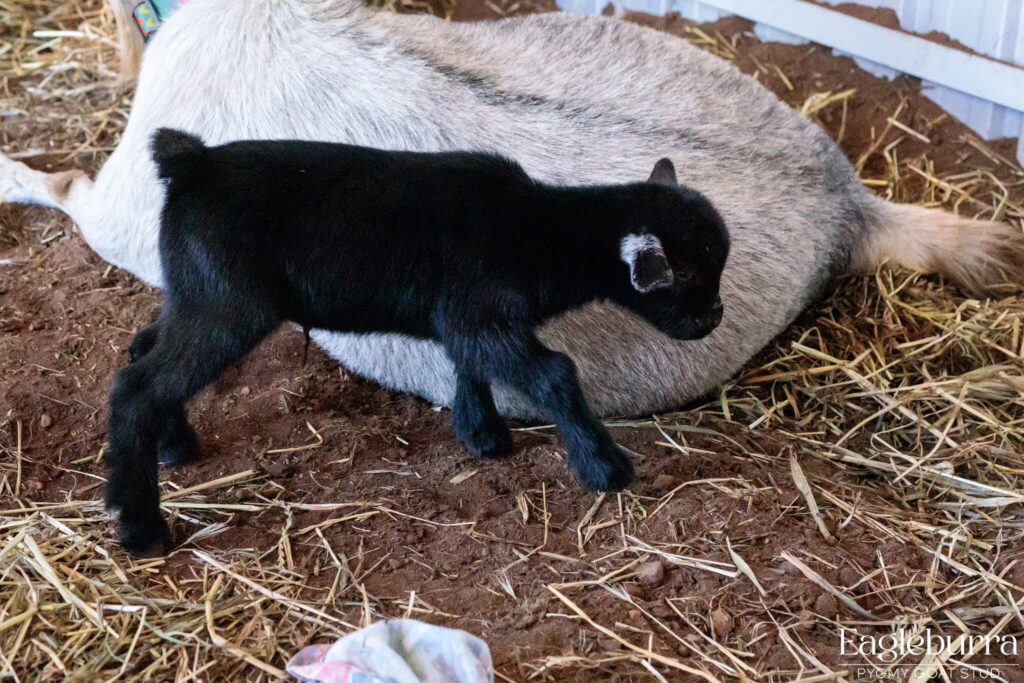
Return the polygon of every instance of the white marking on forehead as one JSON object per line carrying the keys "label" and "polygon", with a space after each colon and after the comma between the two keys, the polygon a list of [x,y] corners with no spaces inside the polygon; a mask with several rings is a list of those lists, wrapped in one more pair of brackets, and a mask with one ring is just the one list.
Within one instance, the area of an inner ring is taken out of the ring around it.
{"label": "white marking on forehead", "polygon": [[622,261],[631,266],[635,261],[638,253],[644,250],[651,249],[662,250],[662,246],[660,240],[655,236],[651,234],[630,234],[621,239],[620,245],[620,254]]}

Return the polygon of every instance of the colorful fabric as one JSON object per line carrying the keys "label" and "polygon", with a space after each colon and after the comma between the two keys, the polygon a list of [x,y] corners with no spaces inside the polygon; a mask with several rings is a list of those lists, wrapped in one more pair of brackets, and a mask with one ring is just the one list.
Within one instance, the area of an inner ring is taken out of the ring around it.
{"label": "colorful fabric", "polygon": [[143,0],[134,8],[133,15],[145,41],[147,40],[172,13],[188,2],[188,0]]}
{"label": "colorful fabric", "polygon": [[494,675],[489,648],[482,640],[464,631],[440,627],[409,619],[398,619],[380,622],[350,634],[331,644],[314,645],[303,649],[288,662],[286,671],[307,683],[493,683]]}

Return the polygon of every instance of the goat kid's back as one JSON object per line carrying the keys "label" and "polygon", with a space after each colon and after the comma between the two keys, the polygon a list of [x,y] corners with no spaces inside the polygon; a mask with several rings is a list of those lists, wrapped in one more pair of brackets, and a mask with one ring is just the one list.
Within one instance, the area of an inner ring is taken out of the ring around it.
{"label": "goat kid's back", "polygon": [[226,294],[265,303],[277,316],[310,327],[358,332],[394,332],[425,338],[436,336],[438,308],[468,312],[488,300],[525,325],[537,325],[557,306],[560,312],[610,290],[603,281],[628,278],[626,265],[598,256],[619,252],[619,236],[611,226],[632,222],[641,230],[641,218],[630,216],[630,205],[640,204],[652,187],[645,183],[610,187],[557,188],[536,183],[514,162],[494,155],[464,152],[440,153],[393,152],[341,144],[295,141],[246,141],[208,148],[197,137],[164,128],[153,137],[153,156],[168,188],[160,241],[164,275],[172,302],[198,288],[239,290]]}

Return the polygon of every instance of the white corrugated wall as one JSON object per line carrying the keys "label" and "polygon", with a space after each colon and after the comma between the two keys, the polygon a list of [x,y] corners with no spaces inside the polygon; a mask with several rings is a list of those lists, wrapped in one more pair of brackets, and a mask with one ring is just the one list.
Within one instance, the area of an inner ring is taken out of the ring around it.
{"label": "white corrugated wall", "polygon": [[[934,30],[945,33],[976,51],[1009,62],[1024,65],[1024,0],[860,0],[858,4],[874,7],[887,7],[896,12],[904,29],[922,33]],[[1024,113],[926,80],[924,93],[985,138],[1019,137],[1023,140],[1018,156],[1024,151]],[[728,13],[715,6],[731,4],[720,0],[616,0],[614,4],[618,8],[661,14],[673,11],[696,21],[712,21]],[[758,23],[754,29],[761,39],[788,42],[804,42],[802,37],[786,30],[786,12],[780,12],[770,26]],[[564,10],[599,14],[608,0],[558,0]],[[857,57],[861,66],[878,75],[889,77],[896,75],[894,70],[865,58]],[[762,7],[770,7],[777,0],[761,0]],[[983,79],[992,76],[979,71],[976,78]],[[869,45],[860,54],[871,54]],[[825,0],[834,5],[843,0]]]}

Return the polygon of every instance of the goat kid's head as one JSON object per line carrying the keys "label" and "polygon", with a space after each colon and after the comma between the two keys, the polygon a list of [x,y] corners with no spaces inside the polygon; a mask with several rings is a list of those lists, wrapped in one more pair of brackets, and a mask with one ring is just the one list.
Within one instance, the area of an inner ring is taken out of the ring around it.
{"label": "goat kid's head", "polygon": [[618,301],[674,339],[687,340],[702,338],[715,329],[721,321],[724,309],[719,293],[721,275],[729,250],[729,238],[722,219],[709,201],[697,192],[679,186],[672,163],[669,159],[660,159],[647,182],[650,186],[640,211],[640,225],[622,238],[619,245],[621,261],[628,267],[629,287],[623,289]]}

